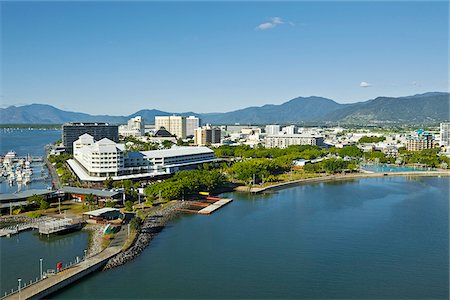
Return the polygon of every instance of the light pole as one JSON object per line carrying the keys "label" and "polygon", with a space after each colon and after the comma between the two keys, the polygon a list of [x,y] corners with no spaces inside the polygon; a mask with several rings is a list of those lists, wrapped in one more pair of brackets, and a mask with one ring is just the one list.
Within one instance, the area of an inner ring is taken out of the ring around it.
{"label": "light pole", "polygon": [[43,260],[44,259],[40,258],[40,279],[44,278],[43,277]]}
{"label": "light pole", "polygon": [[19,299],[21,299],[21,280],[23,279],[19,278],[18,279],[18,287]]}

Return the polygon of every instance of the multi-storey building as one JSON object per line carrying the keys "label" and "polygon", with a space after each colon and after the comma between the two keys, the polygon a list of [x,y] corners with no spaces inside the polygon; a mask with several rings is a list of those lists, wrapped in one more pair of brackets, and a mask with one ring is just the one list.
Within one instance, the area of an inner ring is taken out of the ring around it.
{"label": "multi-storey building", "polygon": [[195,129],[196,129],[201,126],[201,121],[198,117],[192,116],[190,116],[186,118],[186,136],[189,137],[193,137],[195,133]]}
{"label": "multi-storey building", "polygon": [[433,135],[425,131],[420,129],[421,130],[416,130],[414,135],[408,137],[406,141],[406,149],[409,151],[420,151],[425,149],[429,149],[433,148],[434,145],[433,140]]}
{"label": "multi-storey building", "polygon": [[295,125],[288,125],[290,126],[283,127],[281,130],[281,131],[283,134],[292,135],[297,134],[297,129]]}
{"label": "multi-storey building", "polygon": [[66,152],[73,153],[73,143],[82,135],[86,133],[92,136],[96,140],[100,140],[106,138],[115,142],[119,141],[118,129],[118,125],[113,125],[106,123],[67,123],[62,126],[62,141]]}
{"label": "multi-storey building", "polygon": [[155,129],[157,130],[163,127],[171,133],[175,135],[179,138],[185,139],[187,135],[186,134],[186,117],[184,116],[155,116]]}
{"label": "multi-storey building", "polygon": [[269,136],[278,135],[280,132],[280,125],[266,125],[265,130],[266,134]]}
{"label": "multi-storey building", "polygon": [[209,125],[203,127],[195,129],[194,139],[194,143],[197,145],[205,145],[216,144],[221,142],[221,130],[220,128],[212,127]]}
{"label": "multi-storey building", "polygon": [[106,178],[110,177],[114,180],[145,178],[168,174],[198,164],[206,163],[215,161],[214,151],[206,147],[176,147],[165,150],[139,151],[141,152],[125,151],[125,145],[117,143],[105,138],[99,141],[94,141],[93,137],[86,134],[74,142],[74,159],[68,160],[68,164],[81,181],[93,182],[102,181]]}
{"label": "multi-storey building", "polygon": [[445,147],[449,147],[450,145],[450,122],[446,122],[444,123],[440,123],[440,145]]}
{"label": "multi-storey building", "polygon": [[125,137],[131,136],[138,137],[143,136],[145,133],[145,125],[144,120],[141,116],[137,116],[133,118],[132,118],[128,121],[127,125],[123,125],[119,126],[119,135]]}
{"label": "multi-storey building", "polygon": [[273,147],[282,148],[286,148],[292,145],[306,145],[323,146],[323,136],[315,136],[300,134],[286,134],[282,135],[266,136],[265,143],[267,148],[275,148]]}

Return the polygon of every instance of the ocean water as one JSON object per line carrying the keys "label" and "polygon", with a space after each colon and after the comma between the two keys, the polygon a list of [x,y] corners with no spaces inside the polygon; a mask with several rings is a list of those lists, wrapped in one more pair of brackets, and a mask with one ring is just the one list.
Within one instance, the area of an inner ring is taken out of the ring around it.
{"label": "ocean water", "polygon": [[[37,156],[43,156],[45,152],[44,149],[45,145],[53,143],[61,138],[61,134],[60,130],[19,129],[15,129],[10,128],[6,129],[0,129],[0,155],[4,155],[10,151],[15,151],[18,156],[24,156],[28,155]],[[10,185],[5,181],[0,183],[0,193],[12,193],[19,191],[30,189],[44,189],[51,186],[51,179],[49,176],[47,180],[32,181],[31,184],[26,185],[22,184],[16,184]],[[32,163],[33,172],[32,179],[41,178],[46,175],[48,175],[48,171],[46,167],[43,163]]]}
{"label": "ocean water", "polygon": [[88,233],[84,231],[75,232],[63,235],[42,236],[35,230],[31,231],[27,231],[14,235],[9,238],[4,237],[0,238],[0,260],[1,264],[0,273],[0,296],[12,289],[17,290],[18,284],[17,278],[22,278],[22,284],[31,280],[35,281],[40,275],[40,263],[39,259],[43,257],[43,268],[44,272],[49,269],[55,270],[57,262],[61,262],[65,265],[76,260],[77,255],[81,259],[88,244]]}
{"label": "ocean water", "polygon": [[[39,259],[43,257],[43,267],[44,271],[48,269],[55,269],[58,262],[62,262],[64,264],[75,261],[76,256],[82,257],[88,244],[88,236],[87,232],[81,231],[59,236],[41,236],[35,231],[26,231],[8,238],[4,237],[0,239],[0,297],[6,292],[10,292],[12,288],[16,290],[18,285],[18,278],[22,278],[22,283],[34,280],[39,276]],[[56,130],[3,129],[0,129],[0,154],[3,155],[7,152],[13,150],[20,156],[24,156],[28,154],[35,156],[39,156],[44,155],[44,146],[54,142],[60,138],[60,131]],[[18,185],[9,186],[8,183],[0,183],[0,193],[12,193],[18,189],[41,188],[45,188],[51,185],[51,179],[44,181],[33,182],[29,185],[16,186]],[[39,177],[47,173],[46,167],[41,164],[34,164],[33,172],[33,177]]]}
{"label": "ocean water", "polygon": [[224,195],[235,200],[210,216],[187,214],[180,217],[162,231],[142,254],[130,263],[112,270],[91,275],[53,296],[59,299],[141,298],[216,299],[266,298],[317,299],[449,299],[449,178],[396,177],[392,178],[376,178],[302,185],[263,195],[232,193]]}

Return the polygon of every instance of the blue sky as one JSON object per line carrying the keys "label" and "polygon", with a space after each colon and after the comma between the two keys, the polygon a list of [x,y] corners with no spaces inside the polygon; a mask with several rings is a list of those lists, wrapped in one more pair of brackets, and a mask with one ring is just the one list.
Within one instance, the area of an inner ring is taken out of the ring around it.
{"label": "blue sky", "polygon": [[448,78],[448,31],[449,5],[447,1],[423,2],[352,2],[63,2],[1,2],[2,48],[2,106],[45,103],[64,109],[100,114],[126,115],[145,108],[154,108],[174,112],[189,111],[202,112],[227,111],[249,106],[279,104],[296,97],[315,95],[331,98],[341,103],[361,101],[380,96],[401,96],[430,91],[447,91],[449,87]]}

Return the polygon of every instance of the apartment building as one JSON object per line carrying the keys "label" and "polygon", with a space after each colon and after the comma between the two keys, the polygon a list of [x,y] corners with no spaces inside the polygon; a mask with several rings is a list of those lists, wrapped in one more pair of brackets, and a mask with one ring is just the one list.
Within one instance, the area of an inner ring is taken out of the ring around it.
{"label": "apartment building", "polygon": [[195,129],[199,128],[201,124],[201,120],[197,117],[193,116],[190,116],[186,118],[186,136],[189,137],[193,137],[195,133]]}
{"label": "apartment building", "polygon": [[209,125],[195,129],[194,139],[194,143],[197,145],[204,145],[217,144],[221,142],[221,129],[216,127],[212,127]]}
{"label": "apartment building", "polygon": [[163,127],[178,138],[180,138],[185,139],[187,135],[186,118],[185,116],[155,116],[155,129],[158,130]]}
{"label": "apartment building", "polygon": [[324,140],[322,136],[316,136],[300,134],[285,134],[282,135],[267,136],[265,140],[265,144],[267,148],[275,148],[273,147],[282,148],[286,148],[292,145],[306,145],[323,146],[323,140]]}

